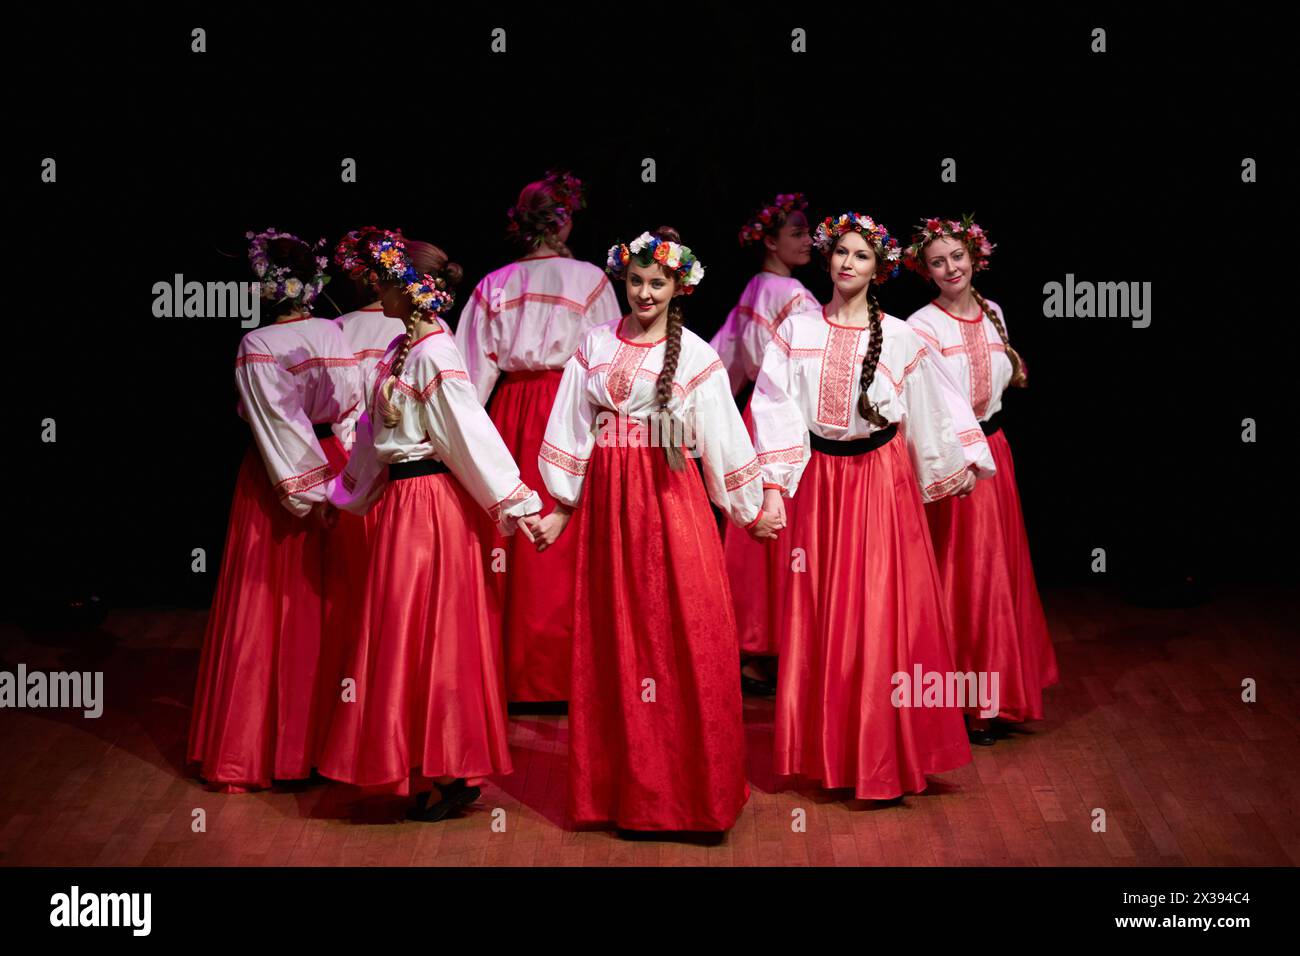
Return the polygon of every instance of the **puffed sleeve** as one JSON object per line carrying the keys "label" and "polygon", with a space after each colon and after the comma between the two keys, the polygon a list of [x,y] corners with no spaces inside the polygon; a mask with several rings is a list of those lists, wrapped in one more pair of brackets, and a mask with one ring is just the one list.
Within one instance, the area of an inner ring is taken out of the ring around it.
{"label": "puffed sleeve", "polygon": [[327,498],[335,477],[335,470],[328,462],[314,433],[313,426],[301,404],[292,374],[271,355],[258,352],[256,344],[244,338],[236,360],[235,379],[243,410],[275,491],[282,505],[298,517],[307,516],[314,504]]}
{"label": "puffed sleeve", "polygon": [[439,373],[444,379],[429,391],[428,398],[419,404],[427,435],[437,452],[466,490],[488,513],[503,535],[512,535],[519,518],[539,512],[542,506],[540,497],[522,481],[517,464],[509,452],[467,378],[451,370]]}
{"label": "puffed sleeve", "polygon": [[923,500],[930,502],[947,496],[962,484],[965,470],[974,464],[977,478],[990,478],[997,472],[986,439],[966,396],[948,372],[941,357],[937,359],[918,336],[914,341],[920,346],[913,360],[905,367],[901,399],[903,410],[902,421],[911,459],[921,487]]}
{"label": "puffed sleeve", "polygon": [[481,405],[486,404],[501,373],[498,363],[488,292],[485,279],[474,289],[461,313],[455,336],[456,342],[466,364],[466,369]]}
{"label": "puffed sleeve", "polygon": [[596,441],[594,426],[597,410],[586,396],[587,360],[581,345],[566,364],[547,424],[538,458],[540,474],[552,498],[570,507],[576,507],[580,501],[584,479]]}
{"label": "puffed sleeve", "polygon": [[722,326],[709,342],[710,347],[717,353],[727,372],[730,387],[733,397],[739,394],[750,377],[747,373],[743,360],[740,325],[742,321],[741,309],[737,307],[731,310]]}
{"label": "puffed sleeve", "polygon": [[355,423],[355,440],[345,468],[331,492],[331,501],[337,508],[358,514],[364,514],[377,500],[386,483],[387,465],[378,458],[374,443],[372,422],[367,412],[363,411]]}
{"label": "puffed sleeve", "polygon": [[710,498],[738,526],[749,527],[760,518],[763,493],[759,463],[745,425],[736,406],[724,369],[718,360],[691,389],[686,414],[691,432],[702,458],[704,482]]}
{"label": "puffed sleeve", "polygon": [[[361,409],[363,393],[362,377],[359,362],[353,357],[351,362],[334,362],[329,364],[327,369],[339,409],[333,431],[345,448],[350,448],[355,440],[355,429],[356,421]],[[338,345],[342,355],[351,355],[340,333]]]}
{"label": "puffed sleeve", "polygon": [[745,323],[741,334],[740,353],[741,363],[746,380],[756,380],[768,345],[773,339],[773,329],[778,328],[790,315],[819,308],[819,303],[808,294],[802,291],[795,293],[780,304],[773,316],[755,314]]}
{"label": "puffed sleeve", "polygon": [[808,428],[797,401],[794,368],[789,352],[790,327],[787,322],[779,328],[764,354],[750,407],[755,429],[755,446],[765,488],[778,488],[784,497],[793,497],[811,454]]}
{"label": "puffed sleeve", "polygon": [[622,314],[613,287],[606,276],[602,274],[595,299],[588,311],[586,316],[588,327],[592,327],[605,324],[619,318]]}

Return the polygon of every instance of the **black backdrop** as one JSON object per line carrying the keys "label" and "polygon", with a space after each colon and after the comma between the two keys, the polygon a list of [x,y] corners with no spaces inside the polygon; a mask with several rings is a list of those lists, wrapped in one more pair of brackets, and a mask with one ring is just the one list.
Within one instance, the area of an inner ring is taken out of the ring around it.
{"label": "black backdrop", "polygon": [[[1295,273],[1282,207],[1295,158],[1281,147],[1292,119],[1272,40],[1281,27],[1246,4],[1205,23],[1178,4],[1054,13],[962,5],[693,5],[542,9],[502,6],[235,8],[73,17],[50,7],[13,28],[30,61],[17,81],[10,119],[16,248],[8,267],[13,410],[5,493],[6,609],[92,591],[111,604],[206,604],[213,589],[245,427],[235,416],[231,364],[242,331],[236,319],[156,319],[151,311],[155,281],[248,279],[243,232],[272,225],[313,239],[374,222],[438,243],[466,268],[466,287],[505,261],[504,212],[525,182],[558,165],[587,182],[589,201],[570,242],[577,256],[601,263],[609,243],[664,223],[675,225],[709,271],[687,306],[687,323],[707,339],[755,269],[734,242],[744,215],[776,191],[806,191],[815,215],[860,208],[904,238],[920,217],[974,211],[1000,248],[978,287],[1004,306],[1012,339],[1031,369],[1030,389],[1009,395],[1005,416],[1041,581],[1118,586],[1149,597],[1183,584],[1295,579],[1294,404],[1283,361],[1292,346],[1284,307]],[[1069,274],[1092,281],[1152,282],[1152,325],[1135,330],[1126,319],[1044,318],[1042,285]],[[904,317],[930,298],[925,284],[906,272],[880,290],[886,311]],[[800,277],[824,300],[830,283],[814,264]],[[808,30],[808,54],[790,53],[792,28]],[[208,53],[190,53],[192,27],[206,28]],[[357,159],[358,183],[340,182],[341,158]],[[39,182],[43,157],[57,158],[57,183]],[[1108,52],[1090,53],[1090,30],[1106,28]],[[345,309],[356,304],[338,280],[325,289]],[[208,550],[208,574],[190,572],[194,547]],[[507,53],[491,54],[489,32],[507,29]],[[1242,158],[1258,160],[1259,182],[1242,183]],[[942,158],[957,159],[957,183],[940,182]],[[1092,549],[1107,550],[1107,575],[1091,573]],[[641,182],[642,158],[656,159],[657,183]],[[42,419],[56,419],[57,442],[41,442]],[[1258,442],[1240,440],[1245,417],[1257,420]]]}

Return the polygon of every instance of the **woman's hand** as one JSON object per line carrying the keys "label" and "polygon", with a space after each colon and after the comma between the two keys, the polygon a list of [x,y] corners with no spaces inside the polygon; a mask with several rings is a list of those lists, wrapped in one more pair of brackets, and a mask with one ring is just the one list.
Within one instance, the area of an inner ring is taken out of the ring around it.
{"label": "woman's hand", "polygon": [[965,473],[963,483],[952,493],[957,497],[967,497],[975,488],[978,480],[976,474],[976,465],[970,465]]}
{"label": "woman's hand", "polygon": [[539,512],[521,517],[516,525],[530,543],[535,543],[537,530],[541,520]]}
{"label": "woman's hand", "polygon": [[315,503],[307,516],[308,522],[316,528],[327,531],[332,530],[336,527],[339,519],[338,509],[328,500]]}
{"label": "woman's hand", "polygon": [[779,522],[775,525],[779,529],[783,529],[786,524],[786,516],[783,499],[779,489],[769,488],[764,490],[763,509],[765,513],[776,516]]}
{"label": "woman's hand", "polygon": [[542,552],[554,544],[567,525],[572,515],[572,509],[562,504],[557,504],[554,509],[547,515],[539,520],[535,530],[533,539],[538,553]]}

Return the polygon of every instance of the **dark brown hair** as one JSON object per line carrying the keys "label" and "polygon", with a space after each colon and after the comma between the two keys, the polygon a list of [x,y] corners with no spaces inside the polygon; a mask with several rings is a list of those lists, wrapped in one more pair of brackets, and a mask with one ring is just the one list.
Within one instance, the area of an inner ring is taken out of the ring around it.
{"label": "dark brown hair", "polygon": [[[858,401],[858,412],[864,419],[877,428],[884,428],[889,423],[879,411],[875,403],[869,400],[868,391],[872,383],[883,346],[882,310],[871,288],[876,276],[874,272],[868,285],[867,300],[868,304],[870,337],[861,368],[860,377],[861,390]],[[871,249],[876,261],[876,271],[887,266],[881,246],[862,236]],[[829,244],[823,254],[823,266],[829,269],[830,260],[836,247],[844,237],[840,236],[833,242]]]}
{"label": "dark brown hair", "polygon": [[[681,353],[681,338],[684,321],[684,315],[679,297],[674,297],[668,306],[667,338],[662,369],[656,382],[656,397],[660,410],[658,414],[660,437],[670,469],[676,471],[684,470],[686,464],[684,454],[673,439],[676,433],[674,428],[675,420],[668,408],[673,392],[672,387]],[[661,226],[652,234],[660,239],[681,244],[680,234],[670,226]],[[659,262],[660,268],[673,283],[675,290],[681,286],[676,272]]]}

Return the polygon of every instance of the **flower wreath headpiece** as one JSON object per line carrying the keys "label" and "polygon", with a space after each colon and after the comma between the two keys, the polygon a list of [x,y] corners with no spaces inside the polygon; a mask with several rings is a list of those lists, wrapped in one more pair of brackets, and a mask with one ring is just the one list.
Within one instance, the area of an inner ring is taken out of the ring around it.
{"label": "flower wreath headpiece", "polygon": [[897,240],[891,236],[884,225],[876,222],[866,214],[851,212],[841,214],[837,217],[828,217],[818,224],[813,240],[816,247],[826,253],[832,249],[836,240],[850,231],[856,231],[872,244],[883,261],[882,267],[877,269],[872,280],[875,284],[882,284],[889,278],[895,277],[900,270],[902,253]]}
{"label": "flower wreath headpiece", "polygon": [[[336,245],[334,253],[334,263],[352,278],[370,285],[376,284],[380,278],[366,251],[359,247],[360,237],[365,234],[390,232],[375,226],[370,226],[360,229],[354,229],[345,234]],[[398,237],[402,236],[401,229],[392,232]]]}
{"label": "flower wreath headpiece", "polygon": [[407,253],[404,238],[398,233],[387,230],[380,230],[383,234],[382,238],[368,243],[368,253],[380,281],[386,279],[398,282],[403,285],[405,292],[410,295],[417,309],[430,314],[441,314],[450,310],[454,302],[454,293],[448,289],[443,278],[419,273],[413,266]]}
{"label": "flower wreath headpiece", "polygon": [[315,256],[316,270],[312,278],[305,282],[292,274],[292,267],[272,264],[267,253],[267,245],[271,240],[280,239],[290,240],[313,250],[320,249],[325,243],[323,237],[312,246],[293,234],[278,231],[269,226],[263,233],[248,231],[245,235],[250,242],[248,254],[253,271],[258,276],[261,299],[271,299],[277,302],[292,301],[305,308],[311,304],[330,277],[324,273],[328,262],[326,256]]}
{"label": "flower wreath headpiece", "polygon": [[783,221],[792,211],[805,211],[808,207],[808,201],[802,192],[787,194],[778,194],[772,202],[755,213],[740,231],[739,240],[741,247],[760,242],[770,226],[778,220]]}
{"label": "flower wreath headpiece", "polygon": [[633,257],[637,258],[639,264],[645,266],[656,263],[666,266],[675,272],[685,294],[690,294],[703,278],[705,268],[688,247],[679,243],[661,239],[648,232],[644,232],[630,243],[616,243],[610,248],[607,259],[606,271],[616,278],[624,278],[628,264]]}
{"label": "flower wreath headpiece", "polygon": [[962,243],[969,250],[973,260],[973,271],[977,272],[987,268],[989,258],[996,247],[988,239],[982,228],[974,222],[972,213],[963,216],[960,222],[929,217],[914,233],[912,242],[906,249],[904,255],[905,264],[914,271],[924,276],[928,273],[921,257],[921,251],[927,243],[942,238],[951,238]]}
{"label": "flower wreath headpiece", "polygon": [[[542,181],[543,186],[548,187],[557,200],[556,205],[550,210],[556,229],[560,228],[572,218],[573,213],[586,207],[585,190],[581,180],[567,171],[550,170]],[[514,205],[507,210],[507,215],[510,220],[509,232],[514,236],[523,231],[517,217],[518,211]]]}

